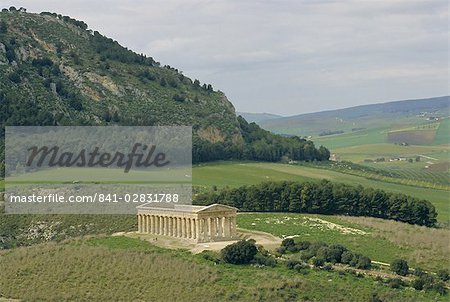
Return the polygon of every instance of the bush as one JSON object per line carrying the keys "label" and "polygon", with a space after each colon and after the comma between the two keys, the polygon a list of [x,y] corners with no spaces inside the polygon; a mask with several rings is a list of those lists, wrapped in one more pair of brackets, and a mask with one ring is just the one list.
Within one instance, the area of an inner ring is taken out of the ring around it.
{"label": "bush", "polygon": [[370,269],[371,267],[371,259],[369,257],[360,255],[358,258],[358,262],[357,260],[356,268],[361,269]]}
{"label": "bush", "polygon": [[425,282],[423,278],[417,278],[413,280],[411,285],[414,289],[419,290],[423,290],[424,288]]}
{"label": "bush", "polygon": [[280,254],[285,254],[286,252],[286,247],[282,246],[280,246],[280,247],[276,249],[276,253],[277,252]]}
{"label": "bush", "polygon": [[291,246],[295,246],[295,242],[293,238],[287,238],[283,240],[281,244],[281,246],[282,246],[287,248]]}
{"label": "bush", "polygon": [[21,78],[19,74],[17,72],[13,72],[8,75],[9,80],[17,84],[21,82]]}
{"label": "bush", "polygon": [[274,258],[270,256],[266,256],[259,253],[257,254],[256,254],[254,258],[254,262],[257,264],[266,266],[271,267],[275,267],[277,263],[275,259]]}
{"label": "bush", "polygon": [[301,241],[301,242],[297,244],[298,251],[299,250],[305,250],[309,248],[311,244],[309,241]]}
{"label": "bush", "polygon": [[441,295],[443,295],[447,294],[447,289],[444,283],[445,282],[439,281],[441,282],[436,282],[433,286],[433,290],[434,290]]}
{"label": "bush", "polygon": [[388,279],[388,285],[392,288],[399,288],[403,286],[404,286],[404,282],[399,278],[390,278],[392,279]]}
{"label": "bush", "polygon": [[346,264],[350,264],[352,261],[354,257],[354,254],[353,253],[349,251],[346,251],[342,253],[341,259],[341,263]]}
{"label": "bush", "polygon": [[305,275],[305,274],[309,273],[309,266],[305,264],[297,264],[296,266],[295,264],[294,270],[297,272]]}
{"label": "bush", "polygon": [[406,276],[409,272],[409,267],[406,261],[401,259],[397,259],[392,262],[390,267],[392,271],[401,276]]}
{"label": "bush", "polygon": [[330,271],[333,270],[333,266],[331,264],[327,264],[323,266],[322,269],[326,271]]}
{"label": "bush", "polygon": [[315,267],[320,267],[324,265],[325,264],[325,260],[322,258],[314,257],[316,258],[313,258],[312,262]]}
{"label": "bush", "polygon": [[341,263],[342,261],[342,254],[347,250],[344,246],[337,244],[335,245],[331,245],[329,248],[328,252],[328,256],[327,261],[329,261],[335,263]]}
{"label": "bush", "polygon": [[437,277],[441,280],[445,282],[449,280],[449,271],[446,269],[442,269],[437,272]]}
{"label": "bush", "polygon": [[221,257],[224,262],[234,264],[247,264],[251,262],[254,258],[257,253],[257,248],[254,243],[244,240],[242,240],[235,243],[231,244],[227,246],[221,250]]}
{"label": "bush", "polygon": [[301,262],[297,260],[293,259],[288,259],[286,262],[286,267],[289,269],[294,269],[295,266],[301,264]]}

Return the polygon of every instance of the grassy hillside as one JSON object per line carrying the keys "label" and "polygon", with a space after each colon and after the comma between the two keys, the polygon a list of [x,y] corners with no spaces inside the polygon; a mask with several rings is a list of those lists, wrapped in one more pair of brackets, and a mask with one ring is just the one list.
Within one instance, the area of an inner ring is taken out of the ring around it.
{"label": "grassy hillside", "polygon": [[202,301],[369,301],[375,293],[382,301],[444,301],[446,297],[441,297],[433,292],[420,292],[402,288],[394,289],[370,277],[357,276],[350,273],[329,272],[321,270],[309,270],[306,275],[287,269],[282,263],[273,268],[268,267],[240,266],[219,264],[206,260],[200,255],[193,255],[186,252],[165,250],[139,240],[122,237],[108,237],[56,244],[46,244],[13,250],[2,254],[0,258],[0,297],[15,298],[26,300],[89,300],[104,301],[108,300],[183,301],[191,300]]}
{"label": "grassy hillside", "polygon": [[447,260],[448,252],[448,230],[420,227],[398,222],[365,217],[331,216],[325,215],[278,213],[243,213],[238,216],[238,227],[247,229],[267,232],[283,238],[293,238],[297,241],[305,240],[310,241],[320,240],[330,244],[341,244],[355,251],[368,256],[375,261],[389,263],[398,258],[406,259],[414,267],[420,267],[427,270],[438,271]]}
{"label": "grassy hillside", "polygon": [[[359,134],[360,131],[368,131],[379,128],[388,129],[393,128],[423,125],[439,122],[440,119],[449,117],[449,96],[443,96],[434,98],[391,102],[378,104],[365,105],[342,109],[306,114],[263,121],[260,123],[263,127],[276,133],[290,134],[304,136],[325,136],[344,133],[349,134]],[[419,143],[426,144],[431,142],[425,140]],[[384,140],[388,140],[388,136],[383,136]],[[434,135],[430,141],[435,142]],[[398,139],[391,138],[392,143]],[[435,118],[440,118],[436,122]]]}

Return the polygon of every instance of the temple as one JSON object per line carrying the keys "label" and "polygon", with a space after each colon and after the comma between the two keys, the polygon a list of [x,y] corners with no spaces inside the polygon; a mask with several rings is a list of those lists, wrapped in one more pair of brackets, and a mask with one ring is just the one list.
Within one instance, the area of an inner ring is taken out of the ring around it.
{"label": "temple", "polygon": [[236,222],[237,208],[219,204],[214,204],[207,206],[175,205],[171,207],[162,207],[150,204],[137,207],[138,231],[140,233],[168,236],[192,241],[200,243],[206,242],[225,241],[237,239],[236,232]]}

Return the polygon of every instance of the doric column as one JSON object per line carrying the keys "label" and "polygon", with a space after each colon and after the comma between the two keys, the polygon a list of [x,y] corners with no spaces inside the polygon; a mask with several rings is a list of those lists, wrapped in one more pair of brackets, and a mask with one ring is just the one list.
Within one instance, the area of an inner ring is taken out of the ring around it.
{"label": "doric column", "polygon": [[148,223],[149,228],[149,232],[150,234],[154,234],[155,230],[155,217],[154,215],[150,215],[148,220],[149,224]]}
{"label": "doric column", "polygon": [[222,221],[222,217],[219,217],[215,220],[217,220],[218,231],[217,232],[217,237],[221,238],[222,237],[224,236],[222,234],[223,230]]}
{"label": "doric column", "polygon": [[159,235],[163,235],[163,233],[164,221],[163,216],[159,216],[159,226],[158,233]]}
{"label": "doric column", "polygon": [[165,216],[164,216],[164,235],[168,236],[166,235],[168,235],[169,227],[169,217]]}
{"label": "doric column", "polygon": [[229,238],[230,236],[230,218],[228,217],[224,217],[224,236],[225,238]]}
{"label": "doric column", "polygon": [[194,218],[189,219],[191,220],[191,239],[195,239],[196,237],[196,222]]}
{"label": "doric column", "polygon": [[210,229],[211,236],[211,240],[214,241],[216,237],[216,217],[212,217],[211,220],[211,231]]}
{"label": "doric column", "polygon": [[196,241],[199,241],[200,233],[200,221],[197,217],[195,220],[195,237]]}
{"label": "doric column", "polygon": [[185,219],[183,216],[181,219],[181,238],[185,238],[186,234],[186,224]]}
{"label": "doric column", "polygon": [[142,229],[141,225],[142,226],[141,222],[141,218],[142,218],[141,214],[139,214],[137,215],[138,225],[138,233],[142,233]]}
{"label": "doric column", "polygon": [[230,232],[232,237],[236,237],[236,231],[237,233],[236,226],[237,226],[236,221],[236,216],[232,216],[234,217],[231,217],[231,225]]}
{"label": "doric column", "polygon": [[191,219],[189,218],[187,218],[187,237],[188,239],[191,238],[192,235],[191,230]]}
{"label": "doric column", "polygon": [[206,226],[205,219],[201,218],[200,217],[199,222],[200,226],[199,237],[201,241],[204,241],[205,239],[206,233],[205,235],[206,231]]}
{"label": "doric column", "polygon": [[142,216],[141,226],[143,234],[144,233],[149,233],[148,228],[148,215],[146,214]]}

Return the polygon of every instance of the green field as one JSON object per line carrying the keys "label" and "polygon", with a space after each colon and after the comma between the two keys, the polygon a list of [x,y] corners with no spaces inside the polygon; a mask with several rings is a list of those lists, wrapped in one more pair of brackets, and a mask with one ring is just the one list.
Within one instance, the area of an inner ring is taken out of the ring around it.
{"label": "green field", "polygon": [[448,231],[410,225],[403,223],[371,218],[359,218],[338,216],[283,213],[242,213],[238,215],[238,227],[270,233],[283,238],[291,237],[298,241],[306,240],[311,241],[321,240],[329,244],[341,244],[356,252],[369,256],[372,260],[387,263],[400,258],[405,259],[414,267],[418,266],[424,269],[434,271],[439,270],[448,258]]}
{"label": "green field", "polygon": [[193,185],[205,188],[213,186],[222,187],[228,186],[233,187],[258,183],[264,181],[276,181],[285,180],[302,181],[324,179],[337,182],[341,182],[353,185],[361,184],[363,186],[371,187],[397,193],[404,193],[422,199],[426,199],[432,202],[436,207],[438,214],[438,221],[443,222],[448,222],[450,213],[449,204],[449,193],[448,191],[417,187],[368,179],[358,176],[328,170],[302,166],[273,163],[233,162],[223,162],[221,163],[215,163],[198,165],[193,168]]}
{"label": "green field", "polygon": [[445,297],[440,297],[436,293],[416,291],[409,288],[393,289],[370,277],[360,277],[350,274],[342,274],[320,270],[310,270],[304,275],[288,269],[280,262],[275,268],[219,264],[206,260],[200,255],[194,255],[181,250],[168,250],[156,247],[147,242],[124,237],[102,237],[56,244],[44,244],[2,252],[0,258],[0,297],[20,299],[26,301],[46,300],[59,301],[67,300],[90,301],[272,301],[369,301],[374,293],[383,301],[445,301]]}

